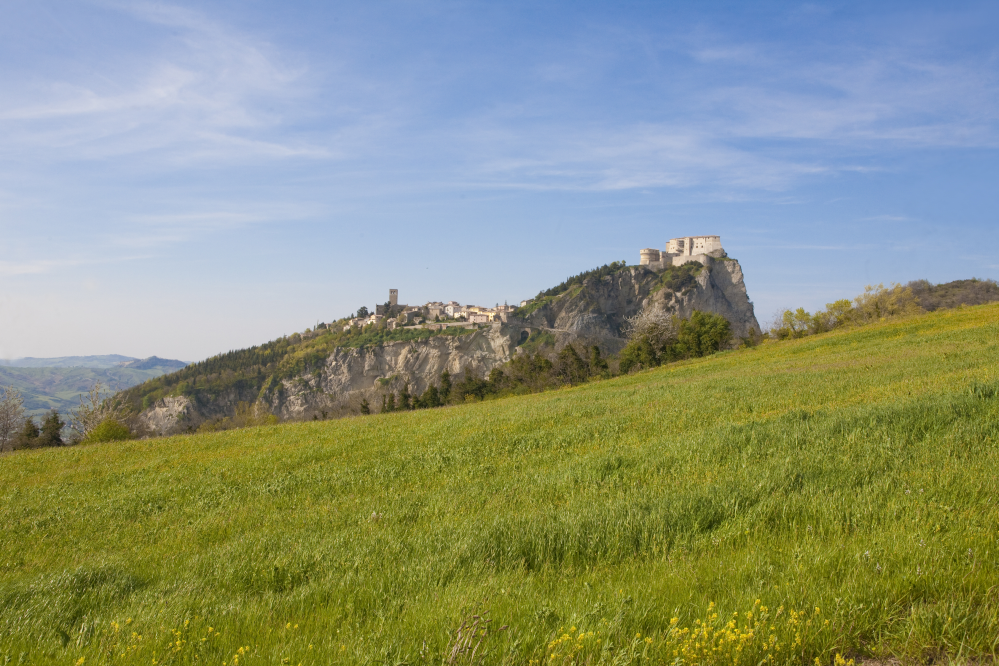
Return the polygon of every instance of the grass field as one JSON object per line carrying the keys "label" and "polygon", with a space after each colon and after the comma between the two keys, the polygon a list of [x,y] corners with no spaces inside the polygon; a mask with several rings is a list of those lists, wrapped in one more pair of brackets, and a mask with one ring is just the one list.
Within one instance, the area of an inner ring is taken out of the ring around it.
{"label": "grass field", "polygon": [[[452,663],[483,663],[602,663],[833,664],[851,658],[900,658],[903,662],[995,660],[999,638],[999,305],[968,308],[732,352],[570,389],[451,408],[10,455],[0,458],[0,663],[123,664],[211,663],[215,664]],[[454,639],[464,617],[478,624],[455,649]]]}

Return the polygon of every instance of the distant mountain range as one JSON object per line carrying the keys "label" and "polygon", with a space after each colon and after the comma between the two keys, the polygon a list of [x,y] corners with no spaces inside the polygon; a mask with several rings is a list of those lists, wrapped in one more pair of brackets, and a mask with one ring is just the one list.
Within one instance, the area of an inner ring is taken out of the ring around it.
{"label": "distant mountain range", "polygon": [[155,356],[143,359],[114,354],[94,356],[77,356],[50,358],[25,358],[10,360],[0,360],[0,386],[12,385],[22,392],[28,414],[37,417],[54,408],[65,416],[69,410],[79,407],[81,395],[86,393],[97,381],[114,390],[124,390],[147,380],[182,368],[189,364],[178,360],[163,359]]}
{"label": "distant mountain range", "polygon": [[0,366],[27,368],[99,368],[130,367],[140,369],[147,369],[157,367],[166,367],[178,369],[189,365],[183,361],[164,359],[154,356],[144,359],[114,354],[109,355],[75,356],[44,358],[28,357],[10,360],[0,359]]}

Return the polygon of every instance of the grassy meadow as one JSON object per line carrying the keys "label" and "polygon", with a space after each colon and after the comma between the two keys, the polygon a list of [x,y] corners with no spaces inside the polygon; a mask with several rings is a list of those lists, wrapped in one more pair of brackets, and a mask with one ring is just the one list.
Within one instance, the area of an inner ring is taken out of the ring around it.
{"label": "grassy meadow", "polygon": [[0,664],[122,664],[503,664],[841,664],[848,659],[994,661],[999,636],[999,304],[950,311],[731,352],[565,390],[440,409],[8,455],[0,458]]}

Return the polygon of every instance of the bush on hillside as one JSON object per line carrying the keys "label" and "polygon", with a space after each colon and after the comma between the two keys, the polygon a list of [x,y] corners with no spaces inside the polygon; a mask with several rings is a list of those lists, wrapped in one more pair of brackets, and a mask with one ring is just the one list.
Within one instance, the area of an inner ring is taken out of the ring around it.
{"label": "bush on hillside", "polygon": [[691,262],[677,266],[672,266],[666,269],[661,275],[659,280],[660,288],[664,288],[675,293],[680,293],[692,287],[696,284],[696,278],[704,267],[701,263]]}
{"label": "bush on hillside", "polygon": [[924,312],[911,287],[894,284],[887,288],[881,283],[876,287],[868,285],[863,293],[851,301],[845,298],[826,305],[826,309],[812,314],[802,308],[792,311],[788,309],[778,312],[769,328],[769,337],[779,340],[797,338],[825,332],[848,325],[864,325],[887,319],[914,315]]}
{"label": "bush on hillside", "polygon": [[90,430],[81,441],[85,444],[90,444],[120,441],[131,439],[134,436],[128,426],[121,422],[113,418],[109,418]]}
{"label": "bush on hillside", "polygon": [[731,338],[731,325],[725,318],[719,315],[694,310],[689,319],[676,321],[672,315],[663,311],[647,310],[628,321],[631,326],[630,341],[620,354],[620,369],[622,373],[659,366],[665,363],[705,356],[719,351]]}

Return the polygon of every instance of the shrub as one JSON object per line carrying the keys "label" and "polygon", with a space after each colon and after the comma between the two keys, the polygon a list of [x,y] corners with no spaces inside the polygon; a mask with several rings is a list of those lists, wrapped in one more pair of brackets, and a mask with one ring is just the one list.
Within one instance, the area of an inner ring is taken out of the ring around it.
{"label": "shrub", "polygon": [[924,311],[912,287],[895,284],[888,288],[880,284],[876,287],[868,285],[863,293],[853,300],[843,299],[826,305],[826,309],[812,314],[799,307],[795,312],[788,309],[778,312],[769,327],[769,337],[780,340],[801,337],[826,332],[845,325],[863,325],[891,318],[914,315]]}
{"label": "shrub", "polygon": [[128,426],[115,419],[106,419],[87,433],[82,442],[88,444],[118,441],[126,440],[132,438],[132,433]]}
{"label": "shrub", "polygon": [[620,355],[620,370],[624,373],[640,369],[654,367],[673,361],[704,356],[719,351],[731,338],[731,330],[729,322],[723,316],[694,310],[689,319],[676,323],[672,316],[662,311],[646,311],[631,319],[631,339]]}

